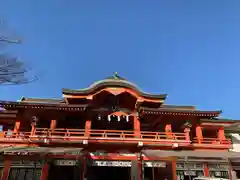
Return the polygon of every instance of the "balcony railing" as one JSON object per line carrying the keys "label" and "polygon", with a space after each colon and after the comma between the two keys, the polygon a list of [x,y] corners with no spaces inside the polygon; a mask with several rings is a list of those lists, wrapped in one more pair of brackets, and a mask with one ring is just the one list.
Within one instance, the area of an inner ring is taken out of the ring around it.
{"label": "balcony railing", "polygon": [[151,132],[143,131],[136,133],[133,131],[104,130],[94,130],[92,129],[88,131],[84,129],[56,129],[52,130],[47,128],[37,128],[32,134],[29,132],[24,132],[14,133],[10,131],[2,132],[2,135],[0,137],[0,141],[7,140],[5,141],[11,142],[9,141],[15,142],[29,141],[33,143],[36,142],[42,142],[40,141],[51,143],[51,142],[56,143],[78,143],[82,141],[86,141],[86,140],[90,143],[116,143],[135,144],[142,143],[143,146],[147,145],[154,146],[162,145],[171,146],[176,143],[180,146],[185,146],[191,142],[187,141],[185,133],[175,133],[155,132]]}
{"label": "balcony railing", "polygon": [[60,129],[58,128],[53,130],[48,128],[36,128],[34,132],[21,132],[15,133],[11,131],[0,132],[0,143],[32,143],[36,144],[41,143],[55,143],[64,145],[68,143],[84,143],[99,143],[108,144],[112,143],[127,144],[139,144],[139,143],[143,146],[162,146],[181,147],[192,146],[196,148],[221,148],[226,149],[232,147],[232,143],[230,139],[222,140],[215,138],[207,138],[199,139],[195,138],[189,141],[185,133],[156,132],[141,131],[139,132],[129,131],[107,130],[96,130],[92,129],[88,131],[84,129]]}
{"label": "balcony railing", "polygon": [[195,147],[204,147],[219,148],[228,148],[232,147],[232,143],[230,139],[220,140],[222,139],[216,138],[205,138],[205,137],[201,139],[194,138],[192,142]]}

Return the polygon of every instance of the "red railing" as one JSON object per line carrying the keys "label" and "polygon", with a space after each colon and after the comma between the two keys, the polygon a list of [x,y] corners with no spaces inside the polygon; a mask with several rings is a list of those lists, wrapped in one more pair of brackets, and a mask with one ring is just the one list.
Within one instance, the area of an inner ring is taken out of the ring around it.
{"label": "red railing", "polygon": [[1,141],[1,137],[6,140],[28,140],[32,141],[37,140],[41,140],[45,139],[54,141],[61,140],[75,141],[84,140],[88,140],[92,141],[97,140],[102,141],[100,140],[115,142],[115,141],[120,142],[122,141],[127,142],[140,142],[138,141],[146,142],[150,142],[158,143],[156,142],[183,143],[191,143],[186,140],[185,133],[175,133],[155,132],[151,132],[143,131],[136,133],[133,131],[129,131],[107,130],[94,130],[92,129],[88,131],[84,129],[56,129],[52,130],[48,128],[36,128],[34,132],[23,132],[15,133],[11,131],[3,132],[0,138]]}
{"label": "red railing", "polygon": [[[78,143],[82,142],[86,140],[93,143],[133,143],[137,144],[137,143],[141,142],[145,145],[155,146],[158,145],[166,145],[171,146],[175,143],[181,146],[186,146],[190,145],[190,141],[188,141],[185,133],[156,132],[141,131],[139,132],[130,131],[108,130],[96,130],[92,129],[88,131],[84,129],[59,129],[59,128],[52,130],[48,128],[36,128],[35,131],[29,132],[21,132],[15,133],[11,131],[0,132],[0,142],[9,143],[44,143],[48,142],[61,143]],[[230,148],[232,145],[231,139],[221,140],[218,138],[206,138],[200,139],[194,138],[192,141],[192,145],[197,148],[207,148],[205,147],[214,148]]]}
{"label": "red railing", "polygon": [[210,145],[231,145],[232,143],[230,139],[220,140],[222,139],[216,138],[205,138],[205,137],[201,139],[194,138],[193,141],[193,143],[197,144]]}
{"label": "red railing", "polygon": [[180,140],[185,141],[186,138],[184,133],[175,133],[167,134],[164,132],[152,132],[142,131],[137,134],[134,134],[134,131],[130,131],[110,130],[96,130],[92,129],[88,131],[84,129],[54,129],[54,130],[43,128],[37,128],[35,132],[35,136],[46,136],[52,138],[71,138],[75,139],[78,138],[82,138],[87,139],[85,138],[92,139],[135,139],[158,140]]}
{"label": "red railing", "polygon": [[21,139],[28,139],[30,137],[31,133],[29,132],[19,132],[17,133],[13,131],[3,131],[1,132],[0,133],[0,140],[1,138],[10,139],[16,139],[14,138]]}

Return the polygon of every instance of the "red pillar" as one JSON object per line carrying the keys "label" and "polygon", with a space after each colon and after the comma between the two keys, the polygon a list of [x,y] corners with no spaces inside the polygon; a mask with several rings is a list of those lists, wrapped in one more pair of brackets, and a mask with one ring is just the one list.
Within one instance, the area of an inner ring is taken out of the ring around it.
{"label": "red pillar", "polygon": [[220,129],[219,127],[218,133],[218,137],[220,140],[220,141],[224,140],[222,141],[226,140],[224,129],[222,126]]}
{"label": "red pillar", "polygon": [[204,168],[204,176],[209,177],[209,169],[207,164],[205,163],[203,164]]}
{"label": "red pillar", "polygon": [[50,130],[51,130],[49,135],[51,136],[53,134],[51,134],[54,130],[56,128],[56,124],[57,124],[56,120],[51,120],[50,126]]}
{"label": "red pillar", "polygon": [[140,151],[139,153],[137,153],[138,168],[138,173],[139,171],[138,176],[138,180],[142,180],[143,174],[142,173],[143,163],[142,165],[143,161],[142,154]]}
{"label": "red pillar", "polygon": [[80,180],[84,180],[87,166],[86,162],[87,164],[87,160],[86,156],[83,156],[81,159],[82,162],[81,163],[82,167],[83,166],[80,172]]}
{"label": "red pillar", "polygon": [[172,180],[177,180],[176,167],[176,159],[173,159],[172,162],[172,178],[173,176]]}
{"label": "red pillar", "polygon": [[136,116],[138,115],[134,115],[134,133],[135,137],[140,138],[141,133],[140,132],[140,122],[138,117]]}
{"label": "red pillar", "polygon": [[46,162],[45,162],[42,168],[40,180],[47,180],[49,168],[49,164]]}
{"label": "red pillar", "polygon": [[232,180],[233,180],[233,172],[232,165],[230,160],[228,160],[229,167],[228,171],[229,175],[229,179]]}
{"label": "red pillar", "polygon": [[197,124],[196,131],[196,135],[198,143],[202,143],[203,137],[202,131],[202,127],[198,125]]}
{"label": "red pillar", "polygon": [[7,180],[8,179],[9,171],[10,173],[11,161],[9,160],[5,160],[4,162],[4,166],[2,174],[1,180]]}
{"label": "red pillar", "polygon": [[85,137],[89,137],[91,128],[91,120],[87,120],[85,124]]}
{"label": "red pillar", "polygon": [[51,120],[50,129],[52,130],[56,128],[56,124],[57,124],[56,120]]}
{"label": "red pillar", "polygon": [[172,139],[173,137],[172,131],[172,127],[171,124],[166,124],[165,127],[165,131],[167,138]]}
{"label": "red pillar", "polygon": [[19,131],[20,125],[20,121],[18,119],[15,123],[14,130],[14,135],[16,135],[17,136]]}
{"label": "red pillar", "polygon": [[31,127],[31,136],[34,136],[36,132],[36,122],[32,122]]}
{"label": "red pillar", "polygon": [[190,127],[185,127],[184,130],[185,135],[185,139],[186,141],[190,141]]}

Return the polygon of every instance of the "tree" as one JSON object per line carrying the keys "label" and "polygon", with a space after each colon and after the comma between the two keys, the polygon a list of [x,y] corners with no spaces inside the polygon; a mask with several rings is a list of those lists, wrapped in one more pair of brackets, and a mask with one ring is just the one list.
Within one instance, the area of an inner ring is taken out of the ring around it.
{"label": "tree", "polygon": [[[27,67],[26,67],[25,63],[18,58],[12,55],[9,55],[4,52],[1,52],[0,50],[0,84],[3,85],[9,85],[24,84],[32,82],[38,79],[36,78],[38,77],[28,77],[28,73],[31,69]],[[0,43],[3,45],[16,44],[20,44],[21,42],[22,41],[16,38],[13,38],[9,35],[4,35],[7,33],[1,33],[1,29],[3,29],[3,25],[5,26],[4,24],[0,22]]]}

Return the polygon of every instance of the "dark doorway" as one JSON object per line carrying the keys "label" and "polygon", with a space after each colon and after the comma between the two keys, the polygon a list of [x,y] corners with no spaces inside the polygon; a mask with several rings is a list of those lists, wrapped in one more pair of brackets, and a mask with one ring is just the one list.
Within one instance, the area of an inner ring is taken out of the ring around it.
{"label": "dark doorway", "polygon": [[155,179],[154,176],[154,168],[148,167],[146,168],[145,166],[144,171],[144,179],[147,180],[154,180]]}
{"label": "dark doorway", "polygon": [[87,174],[87,180],[130,180],[130,168],[126,167],[107,167],[91,166],[92,167],[88,167]]}
{"label": "dark doorway", "polygon": [[73,166],[60,166],[52,165],[49,170],[48,180],[79,180],[80,178],[80,174],[78,168],[79,167]]}
{"label": "dark doorway", "polygon": [[144,170],[144,180],[157,180],[160,178],[158,177],[162,177],[159,179],[166,180],[171,180],[172,178],[172,173],[170,170],[169,172],[167,168],[155,167],[145,167]]}
{"label": "dark doorway", "polygon": [[234,170],[236,174],[237,179],[240,179],[240,170]]}
{"label": "dark doorway", "polygon": [[204,172],[202,171],[194,171],[196,170],[192,171],[190,170],[184,171],[178,170],[177,172],[177,176],[179,180],[192,180],[197,177],[202,177],[204,176]]}

